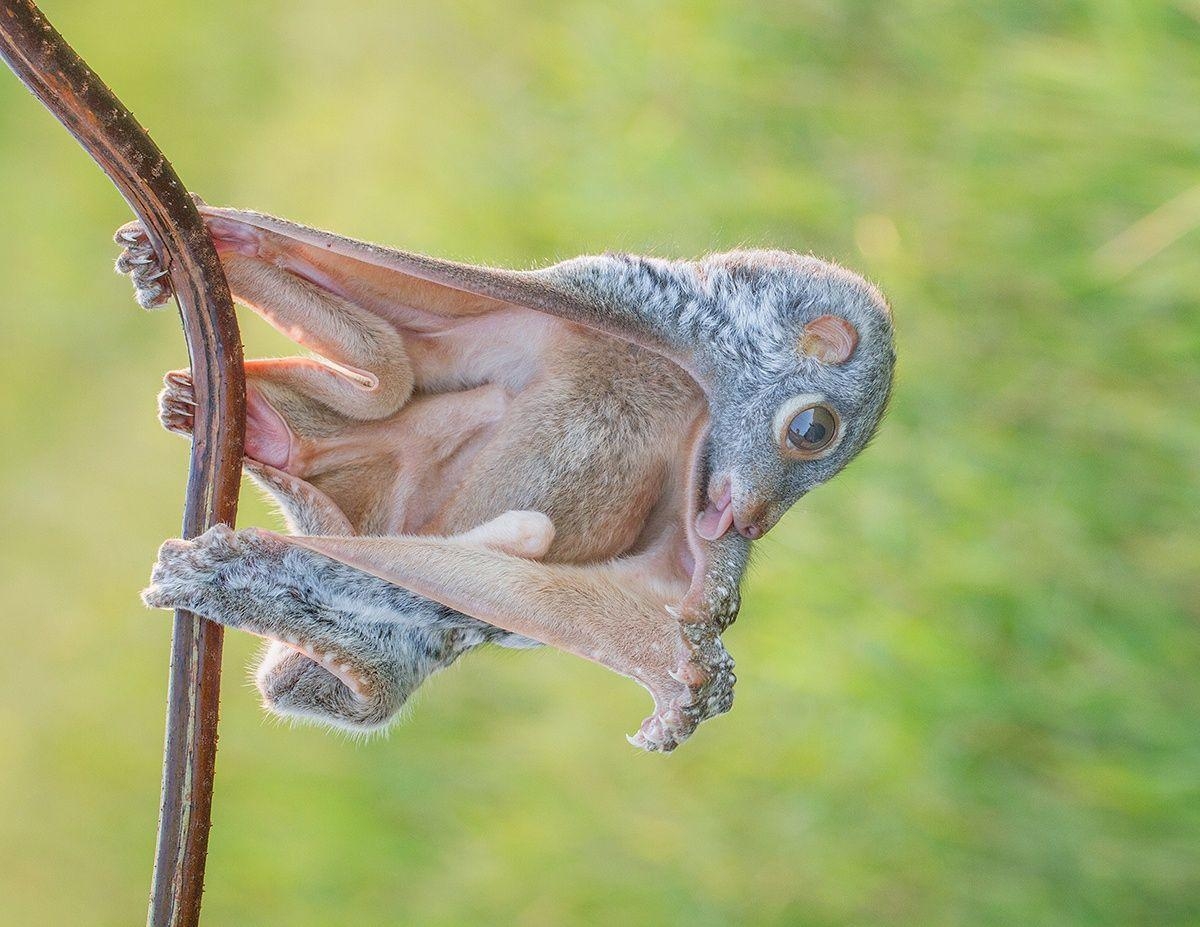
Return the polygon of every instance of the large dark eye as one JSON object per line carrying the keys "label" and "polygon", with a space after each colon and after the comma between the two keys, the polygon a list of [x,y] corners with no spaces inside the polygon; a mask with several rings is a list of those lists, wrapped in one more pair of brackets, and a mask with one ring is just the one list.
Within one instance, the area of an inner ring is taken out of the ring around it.
{"label": "large dark eye", "polygon": [[838,424],[835,415],[826,406],[816,405],[803,410],[795,415],[788,427],[787,440],[791,449],[806,456],[817,453],[828,447],[836,436]]}

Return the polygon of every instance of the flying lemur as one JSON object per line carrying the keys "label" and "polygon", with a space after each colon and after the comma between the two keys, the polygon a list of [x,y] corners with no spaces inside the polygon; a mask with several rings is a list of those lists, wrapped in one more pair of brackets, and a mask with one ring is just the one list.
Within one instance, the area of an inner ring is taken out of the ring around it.
{"label": "flying lemur", "polygon": [[[483,268],[387,249],[251,212],[200,206],[234,295],[313,355],[248,361],[246,472],[279,502],[292,535],[217,527],[196,539],[164,543],[143,598],[151,607],[182,607],[269,641],[255,678],[270,711],[354,730],[382,728],[429,675],[485,641],[518,648],[543,642],[596,661],[643,684],[656,706],[631,741],[647,750],[671,750],[732,702],[733,665],[718,636],[736,615],[750,542],[764,535],[799,498],[840,471],[877,429],[891,389],[894,359],[891,313],[880,292],[854,273],[813,257],[784,251],[742,250],[679,262],[620,254],[580,257],[532,272]],[[170,296],[166,276],[139,224],[118,229],[119,271],[131,274],[142,306],[161,305]],[[188,370],[167,373],[159,414],[166,428],[189,435],[195,406]]]}

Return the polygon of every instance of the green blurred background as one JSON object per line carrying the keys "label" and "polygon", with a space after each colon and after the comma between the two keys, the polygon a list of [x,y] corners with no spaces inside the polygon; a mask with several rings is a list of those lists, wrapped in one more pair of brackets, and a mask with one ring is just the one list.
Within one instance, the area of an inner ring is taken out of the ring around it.
{"label": "green blurred background", "polygon": [[[972,4],[936,0],[445,4],[45,1],[45,11],[148,126],[189,185],[215,204],[241,205],[429,253],[522,267],[610,247],[679,256],[750,243],[814,250],[859,268],[881,284],[896,306],[901,360],[894,404],[877,443],[846,474],[802,503],[759,548],[740,621],[725,638],[738,661],[738,705],[671,758],[639,755],[623,743],[649,706],[634,684],[560,653],[479,652],[433,681],[391,735],[364,743],[264,718],[245,671],[255,643],[230,634],[206,911],[208,924],[1119,925],[1200,923],[1200,531],[1200,170],[1200,1]],[[187,445],[157,428],[153,399],[161,372],[185,362],[174,312],[146,316],[111,269],[110,233],[129,213],[96,168],[15,80],[0,72],[0,622],[0,919],[6,924],[128,925],[143,920],[158,799],[168,621],[136,600],[159,541],[177,532]],[[246,319],[250,355],[288,350],[260,321]],[[273,524],[268,508],[247,491],[242,523]]]}

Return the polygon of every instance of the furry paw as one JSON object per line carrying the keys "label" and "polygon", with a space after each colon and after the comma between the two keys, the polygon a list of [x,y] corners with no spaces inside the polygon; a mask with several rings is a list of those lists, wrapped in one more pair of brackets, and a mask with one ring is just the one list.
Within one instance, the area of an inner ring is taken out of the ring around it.
{"label": "furry paw", "polygon": [[158,396],[158,409],[160,423],[169,431],[184,435],[192,435],[196,405],[192,378],[189,370],[169,371],[164,378],[164,387]]}
{"label": "furry paw", "polygon": [[242,551],[238,535],[226,525],[218,524],[194,540],[171,539],[161,546],[151,576],[151,583],[142,593],[142,601],[150,608],[185,608],[198,611],[221,581],[222,568],[238,557]]}
{"label": "furry paw", "polygon": [[118,228],[113,240],[124,248],[116,263],[116,272],[130,276],[134,284],[136,301],[144,308],[150,309],[159,307],[166,303],[171,295],[169,274],[160,261],[141,222],[135,221]]}
{"label": "furry paw", "polygon": [[345,680],[317,662],[297,651],[281,654],[277,649],[283,645],[274,644],[256,674],[255,681],[262,696],[264,707],[275,714],[357,733],[364,733],[385,727],[392,719],[404,700],[404,691],[394,687],[385,691],[365,694],[347,685]]}

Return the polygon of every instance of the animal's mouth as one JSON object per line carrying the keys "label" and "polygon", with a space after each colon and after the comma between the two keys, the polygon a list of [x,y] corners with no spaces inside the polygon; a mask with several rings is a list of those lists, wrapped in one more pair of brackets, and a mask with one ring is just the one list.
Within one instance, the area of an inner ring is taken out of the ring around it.
{"label": "animal's mouth", "polygon": [[678,566],[691,582],[687,599],[696,602],[701,601],[706,577],[717,549],[728,544],[731,530],[751,541],[762,534],[752,518],[739,517],[739,510],[744,506],[745,500],[734,501],[740,486],[733,470],[714,467],[709,445],[711,420],[704,414],[695,421],[689,449],[689,468],[685,522],[685,542],[678,550]]}
{"label": "animal's mouth", "polygon": [[[766,506],[755,501],[752,495],[748,496],[738,487],[730,474],[710,478],[706,495],[701,500],[705,504],[694,517],[694,530],[696,535],[705,541],[716,542],[732,528],[748,540],[758,540],[774,523],[766,521]],[[735,500],[735,488],[740,489],[737,494],[739,498]]]}
{"label": "animal's mouth", "polygon": [[734,512],[732,500],[732,480],[727,475],[721,482],[713,481],[707,494],[706,505],[695,518],[695,531],[700,538],[710,542],[719,540],[730,528],[734,523]]}

